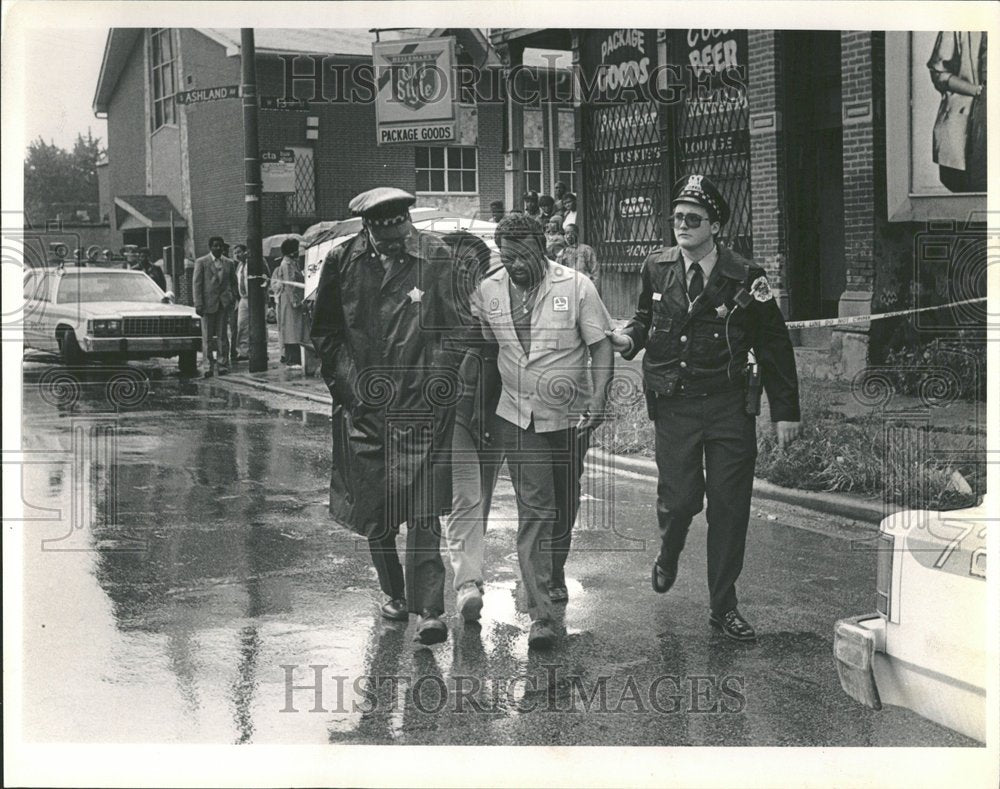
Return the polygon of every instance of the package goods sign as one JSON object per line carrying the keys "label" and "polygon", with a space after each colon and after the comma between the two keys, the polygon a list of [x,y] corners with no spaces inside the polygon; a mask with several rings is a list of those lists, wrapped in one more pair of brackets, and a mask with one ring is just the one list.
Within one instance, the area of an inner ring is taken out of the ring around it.
{"label": "package goods sign", "polygon": [[376,80],[377,140],[379,144],[445,142],[455,140],[455,41],[453,36],[412,41],[386,41],[373,43],[373,58]]}
{"label": "package goods sign", "polygon": [[289,149],[277,150],[261,150],[261,169],[262,189],[263,193],[295,193],[295,155],[293,150]]}
{"label": "package goods sign", "polygon": [[583,91],[591,102],[610,102],[643,100],[650,97],[649,82],[656,66],[657,35],[655,29],[598,29],[586,31],[581,48],[581,65],[583,73]]}

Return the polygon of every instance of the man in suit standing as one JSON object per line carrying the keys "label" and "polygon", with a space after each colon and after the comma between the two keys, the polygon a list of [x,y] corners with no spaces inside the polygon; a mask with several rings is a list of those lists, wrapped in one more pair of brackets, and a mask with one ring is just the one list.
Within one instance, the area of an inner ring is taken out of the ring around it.
{"label": "man in suit standing", "polygon": [[195,310],[201,318],[203,359],[208,364],[203,376],[210,377],[214,375],[217,364],[219,375],[229,373],[228,346],[228,331],[229,313],[236,301],[237,288],[233,261],[223,255],[225,243],[221,237],[213,236],[209,241],[210,253],[196,260],[193,277],[193,294]]}
{"label": "man in suit standing", "polygon": [[655,453],[658,470],[657,507],[661,546],[652,570],[652,587],[658,593],[669,591],[678,574],[678,562],[693,516],[701,511],[707,494],[708,583],[710,594],[710,625],[736,641],[755,641],[755,630],[738,611],[735,584],[742,570],[756,456],[756,426],[761,380],[766,390],[779,444],[784,447],[798,436],[800,419],[795,358],[784,319],[772,295],[763,270],[718,243],[716,237],[729,215],[729,208],[716,186],[702,174],[680,179],[673,188],[673,226],[678,245],[650,254],[642,264],[642,287],[635,316],[622,330],[609,332],[613,347],[629,360],[644,348],[643,371],[649,415],[655,424]]}

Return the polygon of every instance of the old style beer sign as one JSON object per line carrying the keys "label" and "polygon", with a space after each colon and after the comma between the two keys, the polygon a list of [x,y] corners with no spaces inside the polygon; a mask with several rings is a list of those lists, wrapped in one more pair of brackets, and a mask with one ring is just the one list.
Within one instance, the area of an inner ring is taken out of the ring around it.
{"label": "old style beer sign", "polygon": [[377,85],[376,107],[378,144],[447,142],[455,139],[454,37],[415,40],[380,42],[373,43],[373,56]]}

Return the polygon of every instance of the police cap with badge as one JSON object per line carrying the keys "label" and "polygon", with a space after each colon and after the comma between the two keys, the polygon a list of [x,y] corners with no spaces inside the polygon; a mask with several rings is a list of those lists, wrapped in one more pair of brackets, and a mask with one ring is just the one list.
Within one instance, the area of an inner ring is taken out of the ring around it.
{"label": "police cap with badge", "polygon": [[354,215],[362,218],[364,225],[381,238],[397,237],[408,234],[410,217],[409,208],[417,201],[415,196],[401,189],[393,187],[378,187],[357,195],[349,202],[349,209]]}
{"label": "police cap with badge", "polygon": [[686,202],[699,205],[708,212],[710,221],[716,221],[723,225],[727,222],[730,216],[730,208],[716,185],[706,176],[699,174],[692,174],[676,181],[672,190],[672,206],[680,202]]}

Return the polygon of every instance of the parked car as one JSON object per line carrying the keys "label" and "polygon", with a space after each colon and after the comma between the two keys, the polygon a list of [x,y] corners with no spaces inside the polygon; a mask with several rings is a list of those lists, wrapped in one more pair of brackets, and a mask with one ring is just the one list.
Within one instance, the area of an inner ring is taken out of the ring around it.
{"label": "parked car", "polygon": [[876,711],[886,704],[903,706],[926,718],[985,743],[986,734],[987,624],[986,546],[990,518],[986,496],[980,506],[946,512],[910,510],[895,513],[881,521],[877,541],[876,612],[837,621],[835,626],[834,653],[841,686],[855,700]]}
{"label": "parked car", "polygon": [[75,268],[37,268],[28,270],[24,277],[24,346],[28,348],[58,353],[65,364],[80,364],[90,360],[131,360],[177,356],[182,374],[193,374],[197,367],[197,354],[201,346],[201,321],[193,308],[172,303],[172,294],[161,290],[150,278],[140,271],[91,267]]}

